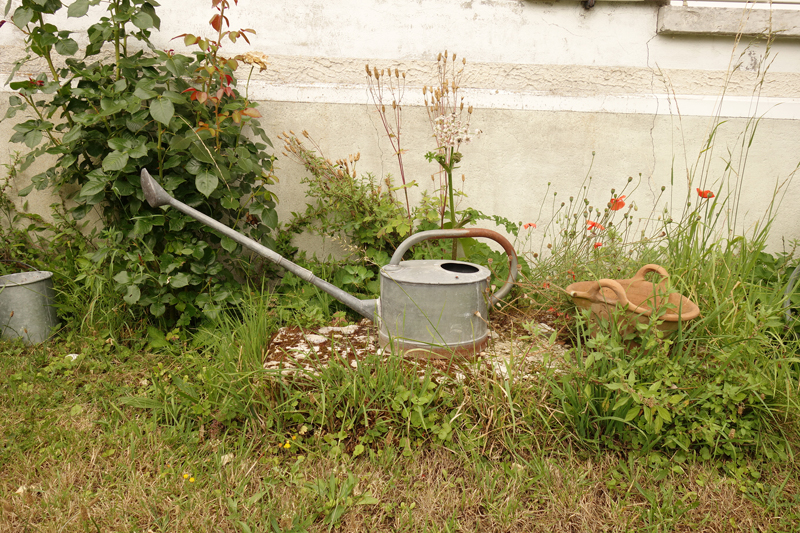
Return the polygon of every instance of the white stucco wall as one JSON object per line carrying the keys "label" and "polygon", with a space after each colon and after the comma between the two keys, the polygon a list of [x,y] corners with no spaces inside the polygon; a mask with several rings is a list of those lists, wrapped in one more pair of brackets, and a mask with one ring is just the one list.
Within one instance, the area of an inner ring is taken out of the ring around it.
{"label": "white stucco wall", "polygon": [[[549,182],[562,199],[576,193],[587,173],[592,174],[597,206],[605,203],[611,187],[619,189],[628,176],[642,176],[642,184],[632,197],[640,207],[638,214],[650,213],[656,193],[675,176],[676,199],[689,187],[685,162],[693,164],[717,117],[728,122],[719,130],[709,187],[720,174],[727,149],[734,150],[750,116],[762,116],[745,172],[747,226],[767,207],[774,182],[786,179],[800,160],[800,40],[780,39],[769,45],[726,37],[657,34],[659,5],[648,2],[601,2],[587,11],[579,3],[508,0],[347,0],[306,2],[241,0],[229,13],[233,28],[249,27],[258,31],[250,47],[242,41],[225,49],[229,55],[253,49],[270,55],[270,70],[253,76],[249,94],[262,102],[263,124],[275,142],[279,132],[308,130],[331,159],[360,151],[359,171],[398,175],[397,167],[368,95],[363,64],[407,70],[408,89],[404,101],[407,176],[427,185],[436,166],[423,160],[424,153],[434,147],[422,102],[421,85],[433,83],[437,53],[446,49],[468,59],[462,93],[475,109],[472,125],[484,131],[475,142],[463,147],[466,201],[475,208],[524,222],[534,222]],[[170,38],[182,33],[207,34],[211,5],[187,11],[185,1],[162,0],[162,31],[153,39],[158,47],[180,49],[182,42]],[[282,157],[278,163],[280,214],[302,209],[301,168]],[[791,184],[773,232],[772,248],[780,248],[781,239],[800,238],[800,217],[794,201],[800,185]],[[20,52],[21,39],[7,26],[0,30],[0,69],[9,71],[11,58]],[[770,67],[757,101],[752,96],[766,57]],[[12,146],[3,145],[0,162],[7,162]],[[67,21],[75,28],[86,24],[87,18]],[[41,200],[31,206],[42,211],[49,202]],[[0,134],[9,137],[8,123],[1,124]],[[718,96],[727,91],[722,108]]]}

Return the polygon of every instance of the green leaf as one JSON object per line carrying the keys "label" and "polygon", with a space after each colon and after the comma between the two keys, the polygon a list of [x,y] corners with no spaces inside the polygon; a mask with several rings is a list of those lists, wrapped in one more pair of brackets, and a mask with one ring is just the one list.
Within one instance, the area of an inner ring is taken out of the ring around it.
{"label": "green leaf", "polygon": [[114,137],[107,141],[108,146],[113,150],[122,152],[126,150],[127,146],[125,139],[120,137]]}
{"label": "green leaf", "polygon": [[75,141],[79,139],[83,136],[83,129],[79,126],[71,128],[68,132],[63,135],[62,140],[62,144],[67,144]]}
{"label": "green leaf", "polygon": [[171,101],[162,98],[151,101],[149,108],[150,114],[153,119],[167,126],[174,115],[174,107]]}
{"label": "green leaf", "polygon": [[230,253],[233,253],[236,249],[238,245],[234,240],[224,235],[221,239],[221,247]]}
{"label": "green leaf", "polygon": [[43,135],[40,130],[32,130],[24,135],[24,141],[25,145],[32,149],[36,147],[41,142]]}
{"label": "green leaf", "polygon": [[130,274],[126,271],[121,271],[113,277],[114,280],[121,284],[125,284],[129,283],[130,279]]}
{"label": "green leaf", "polygon": [[138,98],[142,100],[148,100],[154,98],[158,96],[157,92],[141,87],[136,87],[133,94]]}
{"label": "green leaf", "polygon": [[60,55],[69,56],[74,55],[79,49],[78,43],[74,40],[70,38],[66,38],[59,41],[55,44],[55,49]]}
{"label": "green leaf", "polygon": [[134,192],[134,187],[126,180],[122,179],[118,179],[113,184],[112,188],[117,195],[121,197],[124,196],[131,196]]}
{"label": "green leaf", "polygon": [[95,195],[104,191],[106,183],[97,181],[88,181],[82,187],[80,192],[79,197],[90,197]]}
{"label": "green leaf", "polygon": [[134,25],[140,29],[144,30],[154,26],[154,22],[150,15],[141,11],[133,16],[131,20]]}
{"label": "green leaf", "polygon": [[199,142],[197,143],[193,143],[190,147],[190,151],[193,156],[198,160],[209,164],[214,162],[212,157],[208,148],[204,143]]}
{"label": "green leaf", "polygon": [[81,17],[87,14],[89,6],[89,0],[77,0],[69,6],[67,13],[68,17]]}
{"label": "green leaf", "polygon": [[639,414],[640,408],[638,405],[633,407],[626,413],[625,420],[626,422],[632,420]]}
{"label": "green leaf", "polygon": [[135,285],[129,285],[126,293],[123,297],[123,300],[130,305],[135,304],[141,298],[141,293],[139,287]]}
{"label": "green leaf", "polygon": [[119,400],[121,404],[136,408],[149,409],[159,409],[163,407],[161,403],[155,400],[149,398],[143,397],[124,397]]}
{"label": "green leaf", "polygon": [[202,172],[195,178],[195,183],[197,190],[207,197],[211,195],[217,187],[219,181],[216,175],[209,172]]}
{"label": "green leaf", "polygon": [[127,164],[129,157],[126,153],[120,152],[115,150],[109,154],[103,159],[102,166],[103,170],[108,171],[118,171],[123,169]]}
{"label": "green leaf", "polygon": [[21,28],[25,27],[33,19],[34,13],[32,9],[22,7],[18,7],[13,14],[12,19],[15,25]]}
{"label": "green leaf", "polygon": [[177,288],[181,288],[187,286],[189,283],[189,275],[185,273],[179,273],[171,278],[169,283],[172,287]]}

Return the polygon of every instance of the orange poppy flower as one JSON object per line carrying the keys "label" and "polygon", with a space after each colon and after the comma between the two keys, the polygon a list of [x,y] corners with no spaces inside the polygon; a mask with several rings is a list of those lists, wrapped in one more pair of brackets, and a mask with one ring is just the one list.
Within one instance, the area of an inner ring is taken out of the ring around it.
{"label": "orange poppy flower", "polygon": [[701,190],[700,188],[696,188],[697,192],[700,197],[704,199],[708,199],[716,197],[715,196],[715,194],[710,190]]}
{"label": "orange poppy flower", "polygon": [[523,227],[524,229],[535,228],[537,227],[535,223],[527,223],[523,225]]}
{"label": "orange poppy flower", "polygon": [[588,220],[587,223],[587,229],[591,230],[592,229],[596,228],[600,230],[605,230],[605,227],[598,223],[590,220]]}
{"label": "orange poppy flower", "polygon": [[608,205],[612,211],[616,211],[622,209],[626,205],[624,200],[627,196],[623,195],[615,198],[612,198]]}
{"label": "orange poppy flower", "polygon": [[599,248],[603,246],[603,243],[601,242],[597,242],[594,244],[594,248],[596,249]]}

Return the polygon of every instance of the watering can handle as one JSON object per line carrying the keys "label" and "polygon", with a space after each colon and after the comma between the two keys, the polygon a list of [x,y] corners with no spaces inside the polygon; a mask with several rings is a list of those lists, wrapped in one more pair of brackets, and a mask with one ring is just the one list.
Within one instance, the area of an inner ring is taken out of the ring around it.
{"label": "watering can handle", "polygon": [[518,271],[517,255],[511,243],[504,237],[495,231],[481,228],[467,228],[465,229],[450,229],[425,231],[414,234],[401,243],[394,253],[389,264],[398,265],[401,261],[404,254],[414,245],[425,240],[436,239],[470,238],[483,237],[491,239],[501,245],[509,258],[509,275],[504,285],[497,291],[489,297],[489,305],[492,306],[497,303],[509,293],[517,279]]}

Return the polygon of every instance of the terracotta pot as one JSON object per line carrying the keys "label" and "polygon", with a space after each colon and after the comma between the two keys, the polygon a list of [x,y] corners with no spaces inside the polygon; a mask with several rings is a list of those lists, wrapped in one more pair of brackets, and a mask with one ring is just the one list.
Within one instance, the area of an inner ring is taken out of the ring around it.
{"label": "terracotta pot", "polygon": [[[620,280],[606,279],[578,282],[569,285],[566,290],[578,307],[591,310],[593,322],[600,318],[610,320],[615,309],[625,309],[627,323],[623,335],[634,331],[636,322],[649,323],[651,316],[655,310],[662,310],[665,304],[672,304],[660,318],[659,329],[666,332],[671,332],[677,330],[680,322],[692,320],[701,314],[698,306],[685,297],[675,292],[667,292],[666,281],[669,275],[663,267],[653,264],[649,264],[642,267],[633,278]],[[645,275],[651,272],[657,272],[662,278],[658,285],[646,280]]]}

